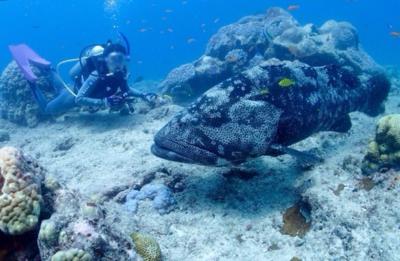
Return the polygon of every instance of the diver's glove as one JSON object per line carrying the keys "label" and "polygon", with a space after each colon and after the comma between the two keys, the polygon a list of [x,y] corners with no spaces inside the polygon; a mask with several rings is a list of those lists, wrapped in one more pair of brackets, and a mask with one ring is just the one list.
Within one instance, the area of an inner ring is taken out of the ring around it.
{"label": "diver's glove", "polygon": [[125,101],[125,97],[117,95],[111,95],[113,96],[106,97],[104,100],[104,102],[107,108],[113,109],[122,107],[124,105]]}
{"label": "diver's glove", "polygon": [[157,94],[153,93],[144,93],[141,98],[147,102],[151,107],[155,107],[157,103],[158,98],[159,96]]}

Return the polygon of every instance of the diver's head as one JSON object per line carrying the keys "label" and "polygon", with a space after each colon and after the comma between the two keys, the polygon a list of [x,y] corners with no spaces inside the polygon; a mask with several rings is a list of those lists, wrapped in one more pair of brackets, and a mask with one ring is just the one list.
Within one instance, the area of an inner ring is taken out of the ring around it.
{"label": "diver's head", "polygon": [[91,57],[99,57],[103,55],[104,54],[104,50],[105,50],[103,46],[99,45],[96,45],[92,47],[88,52],[88,56]]}
{"label": "diver's head", "polygon": [[110,73],[114,73],[124,71],[126,67],[128,59],[128,56],[127,51],[125,47],[119,44],[116,44],[108,43],[104,50],[103,55],[105,61],[108,69]]}

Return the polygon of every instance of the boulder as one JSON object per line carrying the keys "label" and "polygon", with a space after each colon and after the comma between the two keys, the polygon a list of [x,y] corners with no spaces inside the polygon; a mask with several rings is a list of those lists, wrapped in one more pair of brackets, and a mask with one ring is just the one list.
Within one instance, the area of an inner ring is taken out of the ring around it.
{"label": "boulder", "polygon": [[164,81],[160,83],[159,88],[163,93],[173,97],[176,103],[186,103],[192,101],[205,91],[236,74],[249,69],[271,59],[287,60],[292,61],[298,60],[311,66],[337,65],[348,69],[358,75],[371,74],[382,71],[381,67],[360,47],[357,31],[352,25],[346,22],[328,21],[319,28],[312,24],[300,25],[292,15],[280,8],[270,8],[266,14],[244,17],[237,22],[223,27],[211,38],[203,55],[195,61],[176,68],[169,73]]}

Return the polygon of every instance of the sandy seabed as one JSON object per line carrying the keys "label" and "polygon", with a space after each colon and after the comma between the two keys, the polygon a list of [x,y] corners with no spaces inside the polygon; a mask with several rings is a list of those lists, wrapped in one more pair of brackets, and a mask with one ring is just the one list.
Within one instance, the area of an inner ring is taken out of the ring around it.
{"label": "sandy seabed", "polygon": [[[170,162],[157,158],[149,152],[154,134],[181,108],[174,105],[167,105],[143,114],[123,117],[115,114],[70,114],[31,129],[18,127],[5,121],[0,122],[2,128],[10,133],[11,140],[0,144],[16,146],[38,159],[51,176],[69,188],[79,192],[88,198],[102,201],[106,210],[107,218],[113,221],[115,227],[127,233],[139,230],[155,237],[159,243],[165,260],[292,260],[296,257],[302,260],[400,260],[400,184],[393,183],[400,173],[392,171],[388,174],[382,174],[381,182],[372,184],[361,175],[360,166],[369,140],[373,137],[377,118],[372,118],[360,113],[351,114],[353,126],[349,133],[343,134],[328,132],[318,134],[296,145],[301,150],[317,148],[326,161],[310,170],[302,170],[294,159],[288,156],[276,158],[263,157],[246,163],[242,168],[255,175],[250,177],[240,177],[227,174],[230,169],[207,167]],[[180,178],[180,189],[174,193],[178,206],[168,214],[160,215],[152,206],[150,201],[141,202],[136,214],[129,211],[114,197],[128,186],[145,182],[158,183],[171,182],[176,177]],[[305,201],[311,206],[311,229],[302,237],[282,234],[284,212],[300,201]],[[395,87],[386,103],[386,114],[400,112],[400,93]]]}

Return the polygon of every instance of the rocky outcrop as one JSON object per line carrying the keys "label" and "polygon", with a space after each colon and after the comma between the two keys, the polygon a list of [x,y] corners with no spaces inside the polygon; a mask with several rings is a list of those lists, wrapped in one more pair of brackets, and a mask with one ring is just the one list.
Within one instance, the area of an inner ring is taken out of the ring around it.
{"label": "rocky outcrop", "polygon": [[[116,256],[120,260],[136,260],[136,253],[133,246],[133,243],[129,236],[122,233],[114,226],[107,221],[105,217],[105,210],[93,202],[87,201],[74,192],[63,188],[59,188],[51,192],[53,200],[50,204],[54,212],[50,218],[42,222],[38,238],[38,243],[42,260],[115,260]],[[78,259],[67,259],[68,256],[76,257]]]}
{"label": "rocky outcrop", "polygon": [[42,200],[41,191],[41,185],[44,171],[37,163],[19,150],[11,147],[5,147],[0,149],[0,231],[9,235],[20,235],[35,229],[38,224],[41,211]]}
{"label": "rocky outcrop", "polygon": [[[3,71],[0,77],[0,117],[20,125],[32,127],[36,126],[43,117],[40,113],[40,109],[33,97],[28,81],[26,80],[15,62],[11,62]],[[38,77],[36,84],[36,86],[44,91],[46,95],[51,95],[51,91],[53,90],[51,72],[46,69],[40,69],[36,67],[32,67],[34,72]]]}
{"label": "rocky outcrop", "polygon": [[365,174],[370,174],[373,172],[379,171],[382,168],[389,168],[400,169],[400,114],[392,114],[384,117],[379,120],[376,128],[376,132],[375,139],[370,142],[368,147],[368,151],[363,161],[362,169]]}
{"label": "rocky outcrop", "polygon": [[236,23],[221,28],[210,40],[203,56],[191,63],[183,65],[171,71],[164,81],[159,86],[162,92],[173,97],[176,102],[189,102],[213,86],[234,75],[272,58],[292,61],[297,60],[312,66],[337,65],[345,67],[357,74],[368,74],[382,70],[360,47],[357,31],[352,25],[346,22],[327,21],[319,28],[312,24],[302,26],[285,10],[278,8],[270,8],[265,15],[250,16],[243,18]]}
{"label": "rocky outcrop", "polygon": [[[46,172],[35,160],[24,154],[21,150],[11,147],[0,148],[0,241],[12,242],[22,241],[15,236],[21,235],[30,239],[25,246],[20,246],[17,253],[9,253],[3,258],[13,258],[17,255],[24,260],[29,259],[27,255],[34,256],[34,251],[39,252],[42,260],[112,260],[116,257],[120,260],[137,260],[132,240],[127,233],[122,233],[107,220],[105,210],[94,202],[86,200],[80,194],[62,187],[58,182],[49,177],[45,177]],[[32,242],[37,237],[39,250]],[[2,247],[0,247],[0,260],[2,255]]]}

